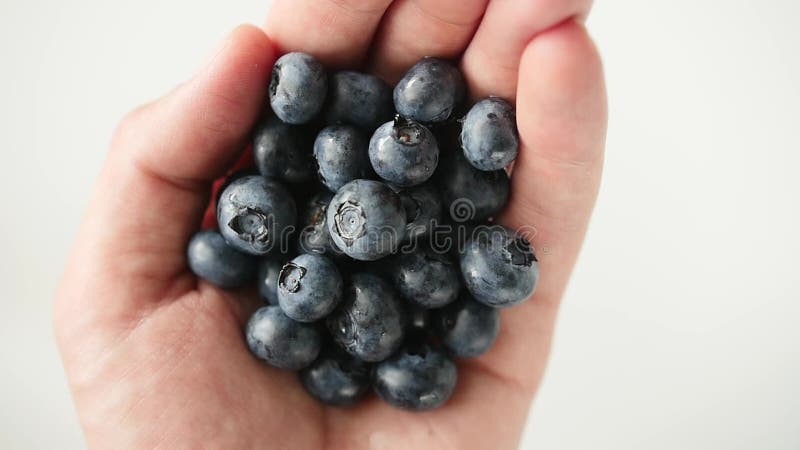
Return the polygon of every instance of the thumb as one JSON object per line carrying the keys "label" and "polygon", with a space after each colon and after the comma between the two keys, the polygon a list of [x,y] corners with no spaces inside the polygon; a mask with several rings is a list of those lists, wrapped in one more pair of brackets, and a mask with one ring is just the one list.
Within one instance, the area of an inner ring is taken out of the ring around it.
{"label": "thumb", "polygon": [[186,275],[185,247],[191,235],[198,227],[206,203],[211,180],[222,174],[241,152],[251,129],[264,105],[270,70],[275,58],[275,50],[269,38],[260,30],[251,26],[241,26],[231,33],[215,56],[198,74],[165,97],[135,110],[124,119],[115,133],[108,158],[99,179],[63,278],[58,297],[58,307],[79,308],[84,301],[101,301],[108,288],[113,287],[115,301],[103,303],[102,312],[111,316],[128,313],[131,306],[142,307],[147,302],[179,294],[193,287],[193,278]]}
{"label": "thumb", "polygon": [[191,79],[163,98],[134,111],[124,119],[117,132],[115,142],[120,144],[125,158],[133,160],[139,168],[155,176],[185,183],[205,183],[223,174],[241,152],[246,137],[266,102],[266,90],[275,56],[274,46],[262,30],[249,25],[243,25],[234,30],[225,40],[204,68]]}

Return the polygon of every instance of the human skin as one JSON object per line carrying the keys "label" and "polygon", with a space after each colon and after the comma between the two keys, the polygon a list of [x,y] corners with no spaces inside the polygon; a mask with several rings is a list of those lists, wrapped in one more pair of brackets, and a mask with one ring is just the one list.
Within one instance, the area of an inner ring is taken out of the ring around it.
{"label": "human skin", "polygon": [[[117,130],[68,263],[54,305],[54,326],[65,369],[89,448],[236,448],[511,449],[517,447],[532,400],[545,368],[558,307],[584,236],[600,181],[606,125],[606,102],[600,57],[581,23],[591,7],[587,0],[499,0],[486,7],[486,0],[275,0],[264,30],[246,25],[235,30],[205,68],[173,92],[128,114]],[[478,359],[459,361],[459,383],[451,400],[440,409],[419,414],[390,408],[374,396],[350,410],[325,407],[306,394],[294,374],[267,367],[248,353],[243,333],[244,322],[261,302],[254,288],[228,293],[196,279],[188,269],[185,253],[188,240],[198,228],[209,199],[210,185],[236,161],[266,101],[270,70],[277,54],[288,51],[309,51],[333,68],[364,67],[394,84],[422,55],[458,58],[472,96],[496,95],[515,101],[521,150],[514,167],[511,200],[501,219],[509,228],[532,227],[542,276],[535,295],[521,306],[501,312],[501,329],[493,348]]]}

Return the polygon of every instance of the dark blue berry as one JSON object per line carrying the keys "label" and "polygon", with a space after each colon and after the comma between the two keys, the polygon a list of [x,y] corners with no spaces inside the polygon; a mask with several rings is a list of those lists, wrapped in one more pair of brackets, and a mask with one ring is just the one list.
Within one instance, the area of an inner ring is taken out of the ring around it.
{"label": "dark blue berry", "polygon": [[456,366],[443,352],[423,343],[414,343],[406,346],[393,356],[377,365],[375,369],[373,382],[376,393],[385,401],[395,407],[412,410],[430,410],[443,405],[451,396],[456,386],[458,377]]}
{"label": "dark blue berry", "polygon": [[479,356],[487,351],[494,343],[499,331],[500,323],[499,310],[485,305],[476,301],[468,293],[462,293],[458,300],[437,311],[437,316],[435,321],[438,333],[442,344],[453,356],[466,358]]}
{"label": "dark blue berry", "polygon": [[395,120],[385,123],[376,130],[369,143],[369,158],[375,172],[383,179],[392,184],[404,187],[417,185],[422,183],[432,176],[438,164],[439,156],[439,149],[434,135],[424,126],[417,122],[411,121],[398,116]]}
{"label": "dark blue berry", "polygon": [[224,288],[235,288],[240,287],[252,280],[255,273],[256,262],[253,257],[239,251],[228,245],[220,233],[210,230],[205,230],[194,235],[189,243],[187,251],[188,264],[192,272],[199,277],[217,286]]}
{"label": "dark blue berry", "polygon": [[334,195],[327,191],[321,191],[310,200],[307,204],[301,220],[298,241],[299,251],[302,253],[313,253],[322,254],[334,258],[341,256],[342,252],[334,244],[326,223],[327,213],[326,215],[327,208]]}
{"label": "dark blue berry", "polygon": [[336,406],[347,406],[355,403],[366,395],[371,385],[370,374],[370,366],[334,346],[332,346],[324,350],[314,363],[300,372],[300,379],[306,390],[314,397],[326,404]]}
{"label": "dark blue berry", "polygon": [[506,172],[502,170],[492,171],[482,171],[475,168],[466,160],[462,152],[450,152],[442,157],[436,177],[436,182],[439,187],[444,209],[448,211],[452,220],[459,223],[484,220],[496,216],[505,206],[509,197],[510,185],[509,178]]}
{"label": "dark blue berry", "polygon": [[265,306],[255,312],[247,324],[245,332],[247,342],[251,352],[257,357],[278,368],[289,370],[299,370],[311,364],[319,354],[321,345],[321,335],[314,325],[295,321],[286,316],[278,306]]}
{"label": "dark blue berry", "polygon": [[327,208],[327,226],[336,246],[346,254],[355,259],[365,261],[377,260],[394,252],[405,236],[406,222],[406,215],[400,198],[393,190],[383,183],[369,180],[355,180],[341,187]]}
{"label": "dark blue berry", "polygon": [[266,177],[289,183],[298,183],[310,180],[314,177],[314,166],[311,154],[311,141],[304,134],[308,131],[301,127],[287,124],[274,117],[270,117],[259,124],[254,133],[253,148],[255,163],[260,173]]}
{"label": "dark blue berry", "polygon": [[443,215],[443,209],[441,199],[436,189],[433,185],[425,183],[421,185],[403,189],[397,191],[400,197],[406,212],[407,221],[406,232],[406,241],[418,241],[422,238],[429,235],[433,228],[442,223]]}
{"label": "dark blue berry", "polygon": [[257,277],[259,293],[270,305],[278,305],[278,297],[277,293],[278,287],[278,280],[280,271],[289,258],[281,252],[263,256],[259,264]]}
{"label": "dark blue berry", "polygon": [[410,333],[419,334],[426,334],[432,326],[432,310],[411,304],[406,308],[408,315],[408,325]]}
{"label": "dark blue berry", "polygon": [[409,253],[398,254],[391,263],[393,284],[404,299],[414,304],[427,308],[439,308],[455,300],[460,292],[459,268],[446,254],[441,254],[426,248]]}
{"label": "dark blue berry", "polygon": [[370,165],[368,151],[369,141],[362,131],[352,126],[346,125],[334,125],[327,127],[320,131],[314,143],[313,153],[317,163],[318,171],[322,184],[333,192],[338,191],[345,184],[356,179],[366,179],[374,176]]}
{"label": "dark blue berry", "polygon": [[217,207],[217,218],[221,234],[231,246],[249,254],[262,255],[274,250],[279,251],[282,244],[294,227],[296,216],[295,202],[289,192],[279,183],[260,176],[245,176],[234,181],[222,192]]}
{"label": "dark blue berry", "polygon": [[224,181],[217,191],[215,200],[215,204],[218,204],[222,194],[229,185],[235,181],[246,176],[259,175],[258,169],[254,167],[250,167],[246,168],[240,169],[230,174],[225,177]]}
{"label": "dark blue berry", "polygon": [[467,159],[475,168],[485,171],[501,170],[514,161],[518,153],[519,139],[514,108],[506,101],[497,97],[490,97],[476,103],[470,110],[463,121],[461,137],[463,151]]}
{"label": "dark blue berry", "polygon": [[538,261],[528,241],[522,236],[504,227],[498,225],[490,227],[482,227],[474,232],[461,257],[460,265],[465,285],[474,298],[482,303],[492,307],[502,308],[516,305],[528,299],[533,293],[536,287],[539,275],[539,266]]}
{"label": "dark blue berry", "polygon": [[376,275],[365,273],[357,273],[352,275],[340,305],[327,319],[327,326],[334,341],[351,354],[364,361],[374,362],[383,360],[393,353],[403,342],[407,317],[399,296],[389,284]]}
{"label": "dark blue berry", "polygon": [[465,96],[465,83],[463,77],[458,69],[450,63],[440,59],[428,57],[421,60],[410,69],[398,83],[394,89],[393,96],[395,107],[398,113],[404,117],[425,123],[433,123],[446,121]]}
{"label": "dark blue berry", "polygon": [[328,103],[325,112],[325,118],[329,124],[348,124],[360,127],[366,130],[373,130],[383,123],[391,119],[394,113],[392,94],[392,88],[381,79],[372,75],[353,71],[339,71],[329,77]]}
{"label": "dark blue berry", "polygon": [[273,67],[269,89],[270,104],[274,114],[284,122],[292,124],[302,124],[311,121],[320,111],[324,103],[328,86],[326,71],[320,62],[310,55],[298,52],[285,54],[277,60]]}
{"label": "dark blue berry", "polygon": [[333,311],[341,299],[343,284],[342,278],[334,263],[326,257],[318,254],[302,254],[285,264],[279,273],[278,292],[279,306],[289,318],[302,322],[312,322],[323,318]]}

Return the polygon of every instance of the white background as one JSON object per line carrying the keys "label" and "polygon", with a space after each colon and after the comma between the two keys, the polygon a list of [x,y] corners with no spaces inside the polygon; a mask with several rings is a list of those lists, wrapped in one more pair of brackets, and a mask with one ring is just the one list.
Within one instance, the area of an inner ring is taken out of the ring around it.
{"label": "white background", "polygon": [[[610,124],[606,172],[592,227],[561,313],[551,365],[532,412],[522,447],[528,449],[800,449],[800,241],[796,234],[800,226],[800,26],[800,8],[795,0],[674,0],[670,1],[600,0],[589,23],[606,61],[610,101]],[[0,449],[81,448],[83,444],[52,338],[50,312],[53,293],[115,123],[126,110],[162,93],[189,75],[230,28],[243,21],[260,22],[267,9],[263,1],[111,1],[2,0],[0,7],[0,179],[3,195],[0,228]]]}

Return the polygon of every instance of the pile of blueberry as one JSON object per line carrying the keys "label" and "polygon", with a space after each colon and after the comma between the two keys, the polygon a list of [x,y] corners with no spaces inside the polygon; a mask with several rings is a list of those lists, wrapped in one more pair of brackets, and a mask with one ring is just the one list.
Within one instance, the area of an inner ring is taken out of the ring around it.
{"label": "pile of blueberry", "polygon": [[239,288],[255,281],[266,304],[255,312],[244,330],[251,353],[274,367],[298,372],[307,392],[326,404],[352,405],[373,389],[383,400],[397,407],[416,410],[434,409],[448,400],[457,384],[457,370],[452,358],[477,357],[491,348],[499,331],[499,309],[519,304],[534,293],[539,274],[538,262],[524,234],[492,223],[510,196],[507,167],[517,156],[519,143],[514,108],[502,98],[488,97],[465,109],[466,86],[460,71],[448,61],[426,57],[411,68],[394,88],[375,76],[353,71],[328,72],[314,57],[303,53],[288,53],[276,61],[269,87],[270,114],[257,125],[252,138],[255,167],[230,174],[215,199],[218,229],[198,232],[188,245],[188,265],[197,276],[223,289]]}

